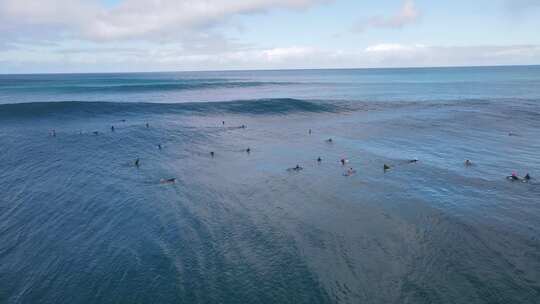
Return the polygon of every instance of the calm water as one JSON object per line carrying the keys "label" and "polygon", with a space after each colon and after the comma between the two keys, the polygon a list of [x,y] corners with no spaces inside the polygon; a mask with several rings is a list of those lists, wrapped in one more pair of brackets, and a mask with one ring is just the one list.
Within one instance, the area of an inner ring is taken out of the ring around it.
{"label": "calm water", "polygon": [[[0,303],[538,303],[540,299],[540,67],[284,71],[57,75],[0,75]],[[529,183],[507,181],[505,177],[515,171],[521,176],[529,172],[533,178]],[[351,166],[358,173],[347,177],[342,174]],[[298,164],[305,169],[298,172],[285,170]],[[159,183],[165,178],[176,178],[176,184]],[[339,164],[341,157],[350,160],[345,168]],[[474,165],[466,168],[463,160],[470,159]],[[382,168],[385,163],[393,167],[385,173]]]}

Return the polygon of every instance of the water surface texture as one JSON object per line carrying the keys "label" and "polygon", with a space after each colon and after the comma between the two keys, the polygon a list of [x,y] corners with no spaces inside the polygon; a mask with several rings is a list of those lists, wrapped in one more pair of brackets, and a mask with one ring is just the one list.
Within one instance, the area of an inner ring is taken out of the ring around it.
{"label": "water surface texture", "polygon": [[[0,75],[0,303],[538,303],[540,296],[540,67],[206,72],[113,74]],[[530,182],[511,182],[505,178],[513,172],[534,177]],[[343,176],[351,166],[357,174]],[[286,170],[299,164],[304,170]],[[345,167],[340,164],[342,157],[349,160]],[[175,177],[176,183],[160,182]],[[474,165],[463,165],[468,158]],[[385,173],[383,164],[392,166]]]}

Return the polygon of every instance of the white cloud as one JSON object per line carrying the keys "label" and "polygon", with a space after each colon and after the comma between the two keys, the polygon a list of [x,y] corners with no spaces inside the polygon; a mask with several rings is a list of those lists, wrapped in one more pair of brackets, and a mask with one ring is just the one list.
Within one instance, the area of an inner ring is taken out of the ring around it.
{"label": "white cloud", "polygon": [[357,50],[325,49],[302,46],[253,49],[232,49],[217,53],[186,52],[174,44],[156,46],[149,48],[144,45],[112,52],[96,44],[95,48],[90,47],[61,51],[44,48],[25,48],[21,50],[7,50],[0,53],[0,72],[78,72],[123,71],[191,70],[240,69],[276,69],[299,68],[410,67],[518,64],[537,64],[540,60],[540,45],[492,46],[476,46],[472,47],[454,46],[430,46],[419,44],[406,44],[386,43],[373,45]]}
{"label": "white cloud", "polygon": [[365,30],[369,28],[402,28],[408,25],[414,24],[420,19],[421,14],[413,0],[404,0],[401,8],[395,15],[387,17],[381,16],[374,16],[362,21],[355,25],[354,30],[360,32]]}
{"label": "white cloud", "polygon": [[179,0],[124,0],[119,5],[112,7],[107,7],[97,1],[83,0],[1,0],[0,5],[0,31],[6,32],[10,30],[31,27],[42,33],[49,29],[54,29],[54,33],[78,39],[102,40],[137,39],[151,39],[165,35],[174,35],[189,32],[195,29],[222,22],[235,15],[262,12],[276,8],[293,9],[304,9],[327,0],[210,0],[201,1]]}

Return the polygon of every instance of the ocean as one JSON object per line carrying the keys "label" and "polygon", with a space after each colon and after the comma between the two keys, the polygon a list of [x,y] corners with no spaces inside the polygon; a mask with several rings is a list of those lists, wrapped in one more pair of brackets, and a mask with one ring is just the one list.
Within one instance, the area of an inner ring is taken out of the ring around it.
{"label": "ocean", "polygon": [[[463,303],[540,303],[540,66],[509,67],[253,71],[92,74],[0,75],[0,303]],[[521,177],[529,172],[531,180],[510,181],[507,177],[514,172]]]}

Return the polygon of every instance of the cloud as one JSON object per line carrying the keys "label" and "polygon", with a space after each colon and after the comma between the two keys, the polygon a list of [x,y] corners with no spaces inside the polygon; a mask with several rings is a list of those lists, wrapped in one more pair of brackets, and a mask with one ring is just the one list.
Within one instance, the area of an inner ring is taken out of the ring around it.
{"label": "cloud", "polygon": [[258,13],[278,8],[300,10],[329,0],[244,0],[240,1],[220,0],[193,1],[187,0],[162,0],[158,1],[136,0],[125,0],[114,6],[108,7],[98,1],[82,0],[1,0],[0,5],[0,33],[31,28],[41,34],[61,36],[96,41],[109,41],[127,39],[138,39],[151,40],[178,35],[182,36],[195,30],[223,22],[236,15]]}
{"label": "cloud", "polygon": [[115,51],[99,44],[78,49],[50,49],[46,47],[39,47],[0,51],[0,73],[21,72],[49,72],[152,71],[244,69],[332,68],[400,67],[459,66],[482,65],[505,65],[538,64],[540,60],[540,45],[486,46],[434,46],[415,44],[384,43],[372,45],[361,49],[328,49],[297,45],[288,47],[230,49],[212,53],[188,52],[174,44],[149,46],[144,44],[125,48]]}
{"label": "cloud", "polygon": [[362,21],[358,22],[354,27],[354,31],[361,32],[366,30],[369,28],[382,28],[391,29],[402,28],[409,25],[416,23],[419,19],[421,15],[413,0],[404,0],[401,9],[395,15],[387,17],[381,16],[374,16]]}

